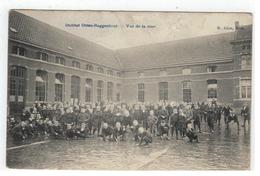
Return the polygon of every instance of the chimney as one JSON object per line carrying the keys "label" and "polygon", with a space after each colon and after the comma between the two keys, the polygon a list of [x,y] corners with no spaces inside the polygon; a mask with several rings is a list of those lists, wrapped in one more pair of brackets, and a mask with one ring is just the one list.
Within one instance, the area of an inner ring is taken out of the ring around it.
{"label": "chimney", "polygon": [[238,30],[239,26],[239,21],[235,21],[235,30]]}

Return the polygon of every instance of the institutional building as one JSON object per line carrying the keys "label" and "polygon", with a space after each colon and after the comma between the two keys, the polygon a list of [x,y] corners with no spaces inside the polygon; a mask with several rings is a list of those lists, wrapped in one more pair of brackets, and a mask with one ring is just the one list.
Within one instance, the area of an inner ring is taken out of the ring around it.
{"label": "institutional building", "polygon": [[251,65],[252,25],[241,26],[236,22],[236,31],[232,32],[186,39],[140,46],[116,50],[112,50],[99,45],[39,21],[16,11],[11,11],[9,18],[8,87],[8,101],[10,113],[20,112],[23,107],[30,106],[34,101],[55,102],[62,102],[67,101],[76,103],[83,102],[117,101],[132,102],[157,102],[161,100],[193,102],[204,101],[210,98],[216,98],[219,102],[231,104],[235,107],[239,107],[245,102],[250,102],[251,96]]}

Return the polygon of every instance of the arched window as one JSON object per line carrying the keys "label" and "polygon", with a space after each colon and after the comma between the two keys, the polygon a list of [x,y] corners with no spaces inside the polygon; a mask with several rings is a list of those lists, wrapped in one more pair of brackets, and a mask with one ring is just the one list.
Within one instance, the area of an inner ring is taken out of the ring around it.
{"label": "arched window", "polygon": [[103,83],[104,85],[103,81],[99,80],[97,83],[97,101],[100,102],[102,101],[103,91]]}
{"label": "arched window", "polygon": [[92,96],[93,84],[93,80],[91,79],[86,79],[85,90],[85,101],[87,102],[91,102],[92,100]]}
{"label": "arched window", "polygon": [[46,71],[41,70],[37,70],[36,73],[36,80],[35,78],[36,84],[36,89],[35,100],[38,101],[46,101],[47,99],[47,84],[48,76]]}
{"label": "arched window", "polygon": [[107,85],[107,100],[109,101],[113,101],[113,83],[112,82],[108,82]]}
{"label": "arched window", "polygon": [[74,102],[72,103],[76,103],[76,105],[79,101],[80,93],[80,77],[73,75],[71,78],[71,100]]}
{"label": "arched window", "polygon": [[64,74],[58,73],[55,76],[55,101],[61,102],[63,101],[64,93],[64,88],[65,78]]}
{"label": "arched window", "polygon": [[217,98],[217,80],[213,79],[209,80],[207,80],[208,88],[208,98]]}

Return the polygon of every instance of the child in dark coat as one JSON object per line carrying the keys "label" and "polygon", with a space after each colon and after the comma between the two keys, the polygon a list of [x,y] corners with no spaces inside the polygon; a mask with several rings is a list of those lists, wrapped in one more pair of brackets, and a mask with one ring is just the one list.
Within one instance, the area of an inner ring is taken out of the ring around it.
{"label": "child in dark coat", "polygon": [[151,134],[142,127],[139,127],[138,132],[138,136],[140,139],[138,146],[139,144],[139,146],[144,145],[150,145],[148,144],[152,143],[152,138]]}

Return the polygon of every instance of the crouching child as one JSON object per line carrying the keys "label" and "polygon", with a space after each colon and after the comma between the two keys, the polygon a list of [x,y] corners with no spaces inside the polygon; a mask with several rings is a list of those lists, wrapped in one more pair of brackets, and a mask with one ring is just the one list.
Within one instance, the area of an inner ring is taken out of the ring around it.
{"label": "crouching child", "polygon": [[139,146],[143,145],[145,146],[150,144],[151,142],[152,144],[152,135],[142,127],[139,127],[138,132],[138,137],[140,138],[138,146],[139,144]]}

